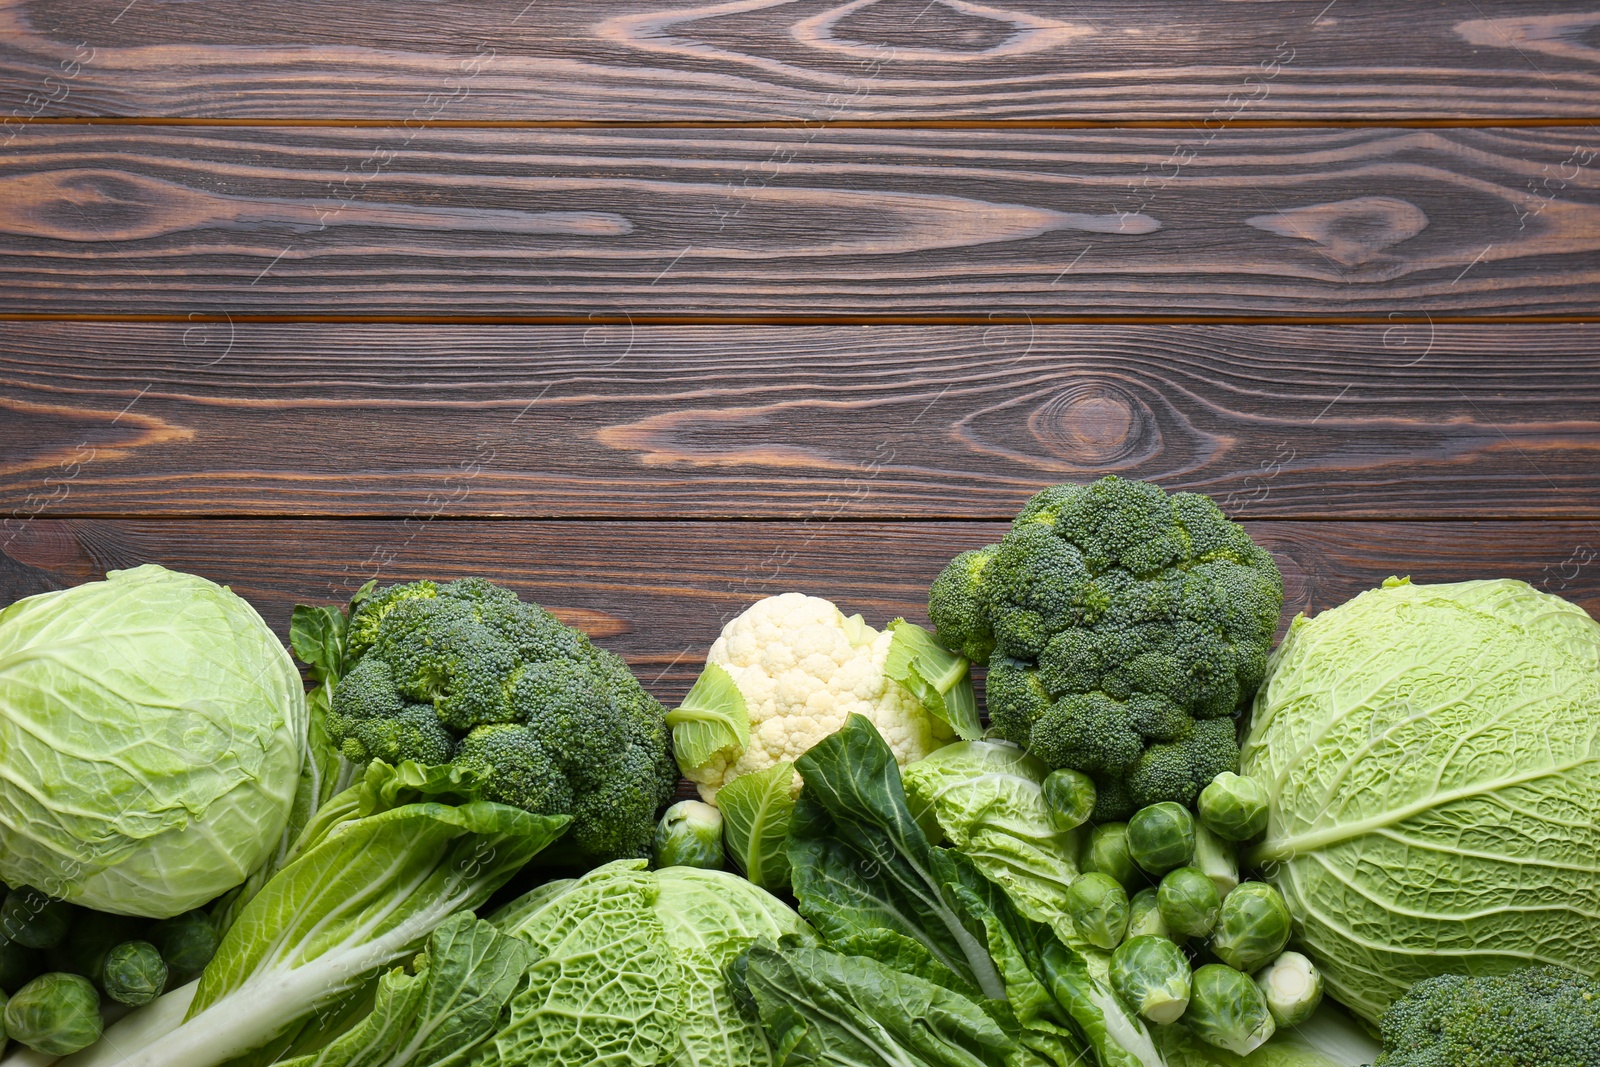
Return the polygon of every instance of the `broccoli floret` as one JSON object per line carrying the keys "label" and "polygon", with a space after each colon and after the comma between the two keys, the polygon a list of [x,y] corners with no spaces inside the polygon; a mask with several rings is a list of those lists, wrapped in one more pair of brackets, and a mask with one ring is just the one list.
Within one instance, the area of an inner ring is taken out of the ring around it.
{"label": "broccoli floret", "polygon": [[575,800],[573,788],[552,754],[536,740],[534,733],[524,724],[496,724],[477,727],[462,740],[454,762],[483,776],[482,794],[485,798],[540,814],[567,814],[573,811]]}
{"label": "broccoli floret", "polygon": [[1553,966],[1528,968],[1505,976],[1442,976],[1421,981],[1388,1009],[1381,1023],[1384,1051],[1376,1063],[1382,1067],[1593,1067],[1600,1062],[1600,982]]}
{"label": "broccoli floret", "polygon": [[1126,776],[1126,785],[1135,809],[1170,800],[1193,808],[1201,790],[1219,774],[1238,768],[1240,752],[1236,737],[1236,724],[1232,718],[1193,721],[1172,743],[1151,743],[1137,759]]}
{"label": "broccoli floret", "polygon": [[994,637],[984,619],[980,595],[982,573],[993,556],[997,545],[982,549],[963,552],[955,557],[934,582],[929,594],[930,604],[937,603],[942,622],[939,636],[945,647],[975,662],[988,662],[994,648]]}
{"label": "broccoli floret", "polygon": [[348,759],[455,763],[479,773],[481,796],[542,814],[572,814],[566,853],[588,862],[648,854],[656,812],[669,799],[677,778],[662,706],[645,692],[623,662],[539,607],[480,577],[444,583],[415,582],[380,590],[358,603],[349,619],[347,646],[361,655],[338,683],[327,719],[328,734]]}
{"label": "broccoli floret", "polygon": [[1000,543],[956,556],[930,588],[929,611],[942,645],[979,663],[989,661],[988,704],[993,732],[1033,751],[1053,767],[1070,767],[1092,775],[1110,807],[1173,800],[1192,805],[1199,788],[1222,770],[1237,769],[1233,720],[1260,686],[1282,606],[1283,580],[1271,556],[1201,493],[1167,494],[1155,485],[1109,476],[1087,486],[1061,485],[1045,488],[1025,505]]}

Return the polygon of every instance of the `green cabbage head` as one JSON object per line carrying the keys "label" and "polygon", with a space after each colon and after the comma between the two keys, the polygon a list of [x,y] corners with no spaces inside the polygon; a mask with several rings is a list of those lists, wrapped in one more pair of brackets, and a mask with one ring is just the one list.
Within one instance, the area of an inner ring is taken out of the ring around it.
{"label": "green cabbage head", "polygon": [[280,840],[300,776],[308,711],[300,678],[283,646],[245,599],[203,578],[147,565],[109,573],[106,580],[27,598],[0,612],[0,879],[108,912],[162,918],[195,908],[242,882]]}
{"label": "green cabbage head", "polygon": [[1600,682],[1600,626],[1579,607],[1514,580],[1492,580],[1428,586],[1394,579],[1312,619],[1297,618],[1272,661],[1243,751],[1242,772],[1267,784],[1273,799],[1269,828],[1253,855],[1291,906],[1299,942],[1325,975],[1328,992],[1372,1022],[1415,981],[1442,973],[1491,974],[1548,962],[1600,977]]}

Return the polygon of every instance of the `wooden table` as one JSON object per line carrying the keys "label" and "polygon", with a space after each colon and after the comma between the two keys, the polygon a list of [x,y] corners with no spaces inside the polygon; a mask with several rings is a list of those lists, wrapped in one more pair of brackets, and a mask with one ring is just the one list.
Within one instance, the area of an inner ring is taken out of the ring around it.
{"label": "wooden table", "polygon": [[0,603],[149,560],[230,582],[282,632],[292,603],[341,600],[364,581],[481,574],[512,585],[624,654],[664,701],[682,694],[723,622],[759,596],[803,589],[868,616],[925,618],[925,587],[950,554],[989,541],[1038,486],[1113,472],[1213,494],[1275,552],[1288,580],[1287,613],[1324,609],[1394,573],[1429,582],[1512,575],[1600,610],[1600,14],[1574,0],[1391,0],[853,1],[439,0],[327,5],[313,0],[0,0],[0,356]]}

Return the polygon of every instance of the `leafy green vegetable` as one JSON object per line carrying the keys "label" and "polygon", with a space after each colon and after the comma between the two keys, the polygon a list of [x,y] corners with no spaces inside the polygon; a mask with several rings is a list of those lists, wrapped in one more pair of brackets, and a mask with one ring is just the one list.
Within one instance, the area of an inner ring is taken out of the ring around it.
{"label": "leafy green vegetable", "polygon": [[674,1064],[678,1067],[769,1067],[774,1061],[760,1027],[738,1013],[725,975],[731,962],[758,937],[792,937],[799,943],[816,940],[797,914],[768,893],[729,873],[679,867],[649,872],[641,861],[616,861],[575,879],[536,889],[495,914],[494,923],[532,946],[533,958],[524,987],[510,1001],[507,1020],[474,1056],[475,1065],[571,1067]]}
{"label": "leafy green vegetable", "polygon": [[496,1028],[502,1010],[523,977],[532,954],[525,944],[464,911],[443,922],[430,936],[425,953],[417,958],[415,974],[396,968],[380,977],[371,1013],[319,1051],[281,1061],[282,1067],[438,1067],[459,1062]]}
{"label": "leafy green vegetable", "polygon": [[868,719],[852,715],[844,728],[819,742],[795,764],[805,783],[795,809],[787,846],[795,894],[802,914],[831,942],[884,927],[922,944],[932,957],[986,997],[1003,1001],[1006,988],[982,938],[970,931],[944,887],[960,878],[949,852],[933,847],[909,810],[892,753]]}
{"label": "leafy green vegetable", "polygon": [[215,926],[205,912],[197,910],[188,912],[158,924],[153,933],[153,941],[174,974],[185,978],[199,974],[214,956],[220,939]]}
{"label": "leafy green vegetable", "polygon": [[884,666],[884,675],[906,687],[928,711],[949,725],[963,741],[978,741],[984,733],[979,717],[967,659],[944,650],[924,628],[898,617],[887,625],[894,636]]}
{"label": "leafy green vegetable", "polygon": [[708,869],[721,869],[724,861],[723,816],[716,807],[693,799],[675,803],[664,813],[656,832],[652,860],[657,867],[687,866]]}
{"label": "leafy green vegetable", "polygon": [[726,974],[731,963],[757,940],[788,938],[794,944],[815,944],[816,936],[792,909],[745,880],[726,873],[685,868],[671,868],[655,873],[658,890],[655,908],[669,946],[678,960],[684,992],[679,1031],[682,1047],[674,1067],[770,1067],[777,1062],[759,1024],[738,1012]]}
{"label": "leafy green vegetable", "polygon": [[1159,908],[1157,887],[1147,887],[1130,897],[1130,913],[1128,931],[1128,938],[1147,935],[1163,937],[1180,944],[1185,940],[1184,936],[1171,930],[1162,916]]}
{"label": "leafy green vegetable", "polygon": [[534,958],[526,984],[510,1001],[509,1020],[487,1041],[476,1061],[485,1064],[620,1067],[672,1063],[679,1049],[677,1022],[684,1010],[685,991],[677,961],[654,908],[659,884],[641,861],[615,861],[576,880],[505,930],[532,945]]}
{"label": "leafy green vegetable", "polygon": [[717,805],[724,818],[724,841],[727,852],[746,877],[758,887],[776,892],[789,889],[790,873],[786,844],[795,803],[792,787],[795,778],[793,762],[782,761],[767,768],[740,776],[729,782],[717,793]]}
{"label": "leafy green vegetable", "polygon": [[28,885],[97,910],[160,918],[199,906],[240,884],[281,839],[301,773],[308,715],[302,682],[285,649],[251,606],[226,588],[197,577],[149,565],[109,573],[106,580],[27,598],[0,613],[0,822],[9,828],[0,859],[0,879],[11,885]]}
{"label": "leafy green vegetable", "polygon": [[1251,973],[1274,958],[1283,950],[1291,935],[1291,916],[1281,895],[1269,884],[1262,882],[1247,882],[1240,885],[1224,899],[1210,945],[1213,952],[1227,965]]}
{"label": "leafy green vegetable", "polygon": [[[243,909],[194,989],[182,1024],[167,1032],[149,1028],[137,1045],[121,1035],[84,1054],[83,1067],[210,1067],[257,1048],[363,984],[365,975],[394,963],[419,949],[434,929],[456,912],[475,907],[566,828],[566,817],[535,815],[507,805],[465,799],[472,786],[455,768],[390,767],[374,761],[362,781],[326,805],[306,832],[315,836]],[[162,1003],[176,992],[141,1010],[163,1018]]]}
{"label": "leafy green vegetable", "polygon": [[1129,899],[1124,889],[1110,876],[1095,871],[1079,875],[1070,888],[1066,900],[1066,907],[1078,935],[1095,947],[1107,951],[1116,948],[1125,938],[1130,914]]}
{"label": "leafy green vegetable", "polygon": [[1255,979],[1262,992],[1275,1021],[1280,1028],[1300,1026],[1315,1013],[1322,1001],[1324,985],[1321,975],[1307,957],[1297,952],[1284,952],[1255,975]]}
{"label": "leafy green vegetable", "polygon": [[1131,937],[1117,947],[1112,955],[1110,973],[1113,987],[1120,997],[1147,1019],[1158,1024],[1171,1024],[1184,1014],[1189,1002],[1191,987],[1191,968],[1181,949],[1168,938],[1154,936]]}
{"label": "leafy green vegetable", "polygon": [[1102,823],[1094,827],[1084,842],[1080,853],[1079,864],[1082,871],[1103,873],[1113,878],[1129,892],[1135,892],[1149,881],[1134,861],[1129,844],[1126,823]]}
{"label": "leafy green vegetable", "polygon": [[1261,679],[1282,606],[1283,580],[1271,557],[1207,498],[1196,493],[1165,494],[1157,485],[1107,476],[1087,486],[1059,485],[1043,489],[1024,506],[1001,543],[956,556],[929,589],[929,610],[941,645],[989,668],[986,695],[994,731],[1028,748],[1052,767],[1070,767],[1091,775],[1097,784],[1096,821],[1125,820],[1135,809],[1165,800],[1192,806],[1199,791],[1221,771],[1237,769],[1238,749],[1230,719],[1249,701]]}
{"label": "leafy green vegetable", "polygon": [[51,1056],[67,1055],[88,1047],[100,1038],[103,1024],[99,1008],[99,997],[92,983],[83,976],[53,971],[35,978],[13,994],[4,1006],[4,1032],[11,1038],[38,1052]]}
{"label": "leafy green vegetable", "polygon": [[782,950],[760,941],[750,950],[745,980],[766,1029],[772,1035],[779,1063],[802,1067],[1019,1067],[1032,1062],[1019,1044],[973,1001],[943,986],[897,970],[865,957],[849,957],[821,948],[785,946]]}
{"label": "leafy green vegetable", "polygon": [[1268,829],[1250,858],[1269,869],[1297,922],[1297,942],[1323,973],[1329,993],[1372,1022],[1415,981],[1444,972],[1496,973],[1544,961],[1600,978],[1600,864],[1600,669],[1600,625],[1575,605],[1510,579],[1429,586],[1393,579],[1342,606],[1293,623],[1260,694],[1244,752],[1244,772],[1265,784],[1273,800]]}
{"label": "leafy green vegetable", "polygon": [[1261,834],[1266,828],[1269,815],[1270,799],[1266,790],[1257,780],[1229,772],[1222,772],[1202,791],[1197,802],[1201,823],[1214,833],[1230,841],[1242,842]]}
{"label": "leafy green vegetable", "polygon": [[168,968],[155,946],[147,941],[128,941],[114,947],[108,952],[103,964],[101,984],[107,996],[115,1001],[132,1006],[139,1006],[151,1002],[164,991],[168,977]]}
{"label": "leafy green vegetable", "polygon": [[56,947],[66,937],[74,918],[74,907],[63,901],[55,900],[31,888],[25,886],[9,890],[0,904],[0,937],[34,949],[48,949]]}
{"label": "leafy green vegetable", "polygon": [[1168,801],[1145,807],[1134,813],[1128,824],[1128,842],[1130,854],[1140,867],[1151,874],[1159,876],[1190,863],[1193,858],[1195,842],[1195,823],[1189,811],[1179,804]]}
{"label": "leafy green vegetable", "polygon": [[704,764],[720,753],[727,753],[731,762],[748,747],[750,740],[750,719],[744,698],[731,675],[720,664],[708,663],[679,707],[666,714],[666,724],[672,729],[674,753],[681,767],[693,768]]}
{"label": "leafy green vegetable", "polygon": [[1168,1067],[1364,1067],[1373,1063],[1379,1047],[1348,1018],[1325,1007],[1308,1023],[1293,1029],[1281,1029],[1251,1053],[1242,1056],[1206,1043],[1183,1024],[1157,1028],[1157,1036]]}
{"label": "leafy green vegetable", "polygon": [[670,797],[677,778],[662,707],[639,685],[623,661],[536,605],[521,602],[513,592],[477,577],[442,585],[422,580],[378,589],[354,604],[346,626],[345,653],[354,662],[338,681],[327,718],[328,736],[350,762],[413,760],[423,765],[455,764],[479,776],[481,797],[539,814],[571,816],[572,827],[556,849],[560,858],[584,862],[649,854],[658,811]]}
{"label": "leafy green vegetable", "polygon": [[1046,926],[1022,916],[999,886],[980,874],[975,864],[962,853],[932,845],[909,810],[891,751],[868,720],[853,715],[842,729],[813,747],[797,765],[805,781],[788,843],[800,908],[837,951],[868,951],[882,962],[891,946],[900,960],[921,953],[923,965],[904,969],[980,999],[1003,1024],[1008,1014],[1020,1042],[1035,1054],[1065,1065],[1074,1062],[1087,1042],[1107,1067],[1160,1067],[1160,1057],[1139,1018],[1113,994],[1107,982],[1107,961],[1061,942]]}
{"label": "leafy green vegetable", "polygon": [[919,824],[943,838],[972,861],[983,875],[1003,888],[1017,909],[1033,920],[1051,925],[1061,936],[1072,937],[1066,898],[1077,871],[1080,833],[1058,830],[1043,789],[1048,768],[1015,745],[980,741],[951,744],[906,767],[901,775],[907,803]]}
{"label": "leafy green vegetable", "polygon": [[1220,898],[1226,898],[1240,883],[1238,848],[1235,844],[1220,837],[1203,825],[1197,823],[1195,827],[1195,844],[1192,865],[1212,880]]}
{"label": "leafy green vegetable", "polygon": [[1088,821],[1096,805],[1097,791],[1092,779],[1087,775],[1069,768],[1060,768],[1049,773],[1043,784],[1045,800],[1050,810],[1052,822],[1058,830],[1073,830]]}
{"label": "leafy green vegetable", "polygon": [[1184,1017],[1184,1025],[1209,1044],[1241,1055],[1248,1055],[1273,1036],[1276,1026],[1262,993],[1251,977],[1223,964],[1206,964],[1193,973],[1190,1006]]}
{"label": "leafy green vegetable", "polygon": [[1184,938],[1209,936],[1218,922],[1223,902],[1214,883],[1199,868],[1183,867],[1168,873],[1163,879],[1157,891],[1157,905],[1164,923],[1172,932]]}

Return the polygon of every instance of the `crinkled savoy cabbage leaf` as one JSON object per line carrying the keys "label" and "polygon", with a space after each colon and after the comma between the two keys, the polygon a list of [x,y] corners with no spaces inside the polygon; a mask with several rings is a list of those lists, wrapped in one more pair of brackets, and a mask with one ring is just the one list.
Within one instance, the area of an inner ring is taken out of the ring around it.
{"label": "crinkled savoy cabbage leaf", "polygon": [[1266,783],[1274,797],[1269,829],[1253,856],[1283,893],[1297,921],[1297,937],[1322,971],[1331,994],[1372,1022],[1416,980],[1444,972],[1495,973],[1545,961],[1600,976],[1600,644],[1600,626],[1574,605],[1509,579],[1421,587],[1393,580],[1341,607],[1296,622],[1275,656],[1244,749],[1242,771]]}

